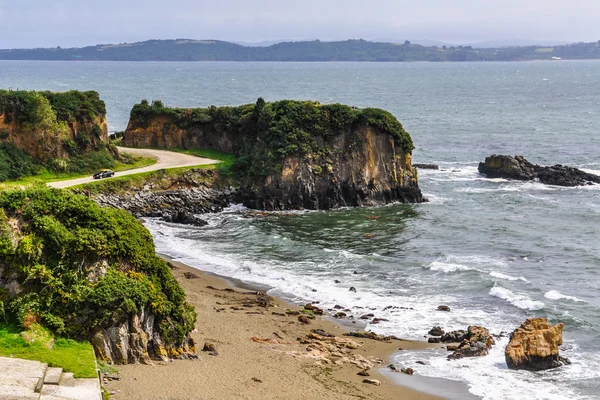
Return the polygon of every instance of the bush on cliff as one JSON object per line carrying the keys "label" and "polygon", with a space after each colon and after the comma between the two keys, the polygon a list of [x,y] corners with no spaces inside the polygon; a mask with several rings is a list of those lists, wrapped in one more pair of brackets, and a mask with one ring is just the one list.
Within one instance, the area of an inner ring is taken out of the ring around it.
{"label": "bush on cliff", "polygon": [[[102,141],[102,129],[99,123],[105,118],[106,112],[105,104],[99,97],[98,93],[91,91],[87,92],[71,91],[63,93],[24,91],[12,91],[0,90],[0,113],[5,125],[13,125],[13,136],[25,135],[35,140],[24,141],[15,140],[21,147],[20,151],[37,157],[37,162],[47,168],[57,172],[87,173],[97,169],[114,167],[116,150]],[[12,162],[14,169],[23,173],[6,173],[10,180],[34,174],[25,157],[16,157]],[[11,142],[11,134],[5,130],[0,132],[0,140]],[[0,173],[0,181],[6,180]],[[32,151],[35,146],[40,148],[36,151]]]}
{"label": "bush on cliff", "polygon": [[360,141],[352,128],[358,126],[372,126],[390,135],[400,146],[404,152],[409,153],[414,149],[411,137],[393,115],[384,110],[372,108],[361,109],[339,104],[321,104],[317,102],[288,100],[267,103],[260,97],[257,103],[235,107],[216,107],[189,109],[165,107],[161,101],[149,102],[145,100],[134,106],[131,112],[132,128],[145,127],[156,117],[169,118],[170,122],[180,128],[192,132],[196,129],[207,129],[217,133],[225,131],[235,139],[239,158],[236,167],[251,176],[265,176],[278,171],[284,158],[290,156],[321,158],[329,156],[333,150],[331,141],[341,134],[347,135],[346,144],[351,152],[353,145]]}
{"label": "bush on cliff", "polygon": [[26,328],[33,323],[39,322],[56,333],[70,338],[89,339],[96,330],[113,326],[129,318],[143,308],[156,316],[155,325],[166,343],[180,343],[195,325],[195,312],[185,301],[185,294],[173,276],[167,264],[156,255],[151,235],[136,219],[124,211],[100,207],[88,198],[65,191],[54,190],[39,186],[31,189],[0,192],[0,308],[5,310],[5,318]]}
{"label": "bush on cliff", "polygon": [[6,143],[0,143],[0,182],[18,179],[26,176],[30,176],[36,174],[40,168],[39,164],[31,157],[27,154],[13,145]]}

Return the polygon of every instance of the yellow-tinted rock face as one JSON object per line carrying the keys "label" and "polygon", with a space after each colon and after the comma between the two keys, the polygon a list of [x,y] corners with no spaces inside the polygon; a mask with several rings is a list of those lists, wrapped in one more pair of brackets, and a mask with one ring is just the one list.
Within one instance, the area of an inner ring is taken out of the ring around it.
{"label": "yellow-tinted rock face", "polygon": [[562,365],[570,363],[568,359],[564,358],[559,355],[559,347],[563,341],[562,336],[564,324],[560,323],[552,327],[546,318],[535,318],[527,320],[511,334],[511,339],[505,350],[506,361],[509,368],[514,369],[541,370],[558,367]]}
{"label": "yellow-tinted rock face", "polygon": [[24,151],[38,160],[47,161],[53,159],[69,157],[70,152],[76,152],[82,154],[97,148],[99,144],[108,142],[108,129],[105,106],[96,92],[78,92],[74,91],[63,93],[10,91],[0,90],[0,142],[9,143]]}

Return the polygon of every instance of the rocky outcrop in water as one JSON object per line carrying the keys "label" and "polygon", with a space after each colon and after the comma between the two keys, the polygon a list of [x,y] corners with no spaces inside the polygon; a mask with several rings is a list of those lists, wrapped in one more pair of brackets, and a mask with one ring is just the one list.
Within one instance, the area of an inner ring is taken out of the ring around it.
{"label": "rocky outcrop in water", "polygon": [[435,164],[428,164],[418,163],[414,163],[411,165],[415,168],[422,169],[439,170],[439,166]]}
{"label": "rocky outcrop in water", "polygon": [[489,178],[506,178],[526,181],[533,180],[539,180],[539,182],[550,185],[565,186],[580,186],[600,183],[600,176],[587,173],[576,168],[565,166],[559,164],[552,166],[542,166],[531,163],[521,156],[492,155],[486,158],[485,162],[479,164],[479,172],[484,174]]}
{"label": "rocky outcrop in water", "polygon": [[564,325],[560,323],[552,327],[546,318],[534,318],[527,320],[511,334],[510,341],[505,350],[506,363],[510,369],[522,369],[534,371],[556,368],[570,363],[569,359],[559,356],[559,347],[563,341],[562,335]]}
{"label": "rocky outcrop in water", "polygon": [[[467,331],[466,335],[463,336],[459,345],[455,348],[453,353],[448,356],[448,359],[458,359],[466,357],[470,357],[483,356],[488,354],[489,350],[495,343],[494,339],[486,328],[479,326],[470,326]],[[443,336],[441,340],[445,340]]]}
{"label": "rocky outcrop in water", "polygon": [[165,107],[159,102],[138,104],[132,109],[130,122],[123,138],[125,145],[141,147],[182,148],[206,148],[235,154],[238,158],[232,169],[241,187],[237,199],[249,208],[268,210],[309,209],[328,209],[346,206],[360,206],[379,205],[395,202],[412,203],[425,201],[418,186],[417,172],[411,166],[412,139],[394,116],[380,109],[361,109],[336,104],[327,106],[312,102],[290,101],[266,103],[261,98],[257,103],[236,107],[212,107],[205,109],[177,109]]}

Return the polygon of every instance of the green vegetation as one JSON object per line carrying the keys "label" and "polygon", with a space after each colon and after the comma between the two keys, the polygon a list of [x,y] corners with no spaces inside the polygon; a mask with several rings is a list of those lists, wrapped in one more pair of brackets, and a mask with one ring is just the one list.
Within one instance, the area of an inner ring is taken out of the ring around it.
{"label": "green vegetation", "polygon": [[100,168],[115,168],[116,149],[102,140],[103,130],[101,125],[105,117],[106,111],[104,103],[96,92],[86,92],[72,91],[61,93],[26,91],[12,91],[0,90],[0,115],[2,115],[4,128],[0,126],[0,141],[5,142],[0,149],[0,167],[4,167],[0,175],[0,181],[12,180],[49,171],[56,174],[67,173],[87,173]]}
{"label": "green vegetation", "polygon": [[9,325],[0,323],[0,356],[20,358],[42,362],[54,367],[61,367],[66,371],[74,373],[75,378],[95,378],[97,375],[93,348],[89,342],[78,342],[70,339],[60,338],[55,338],[50,331],[38,324],[34,324],[25,330]]}
{"label": "green vegetation", "polygon": [[[178,344],[194,327],[196,316],[193,308],[185,303],[185,294],[173,276],[166,262],[156,255],[152,237],[139,221],[125,211],[100,207],[89,198],[66,191],[37,186],[26,190],[11,190],[0,192],[0,253],[2,282],[11,281],[15,284],[0,287],[0,307],[7,321],[23,328],[39,323],[57,335],[80,340],[89,339],[96,330],[115,325],[143,309],[156,315],[155,324],[166,344]],[[10,291],[15,285],[22,290]]]}
{"label": "green vegetation", "polygon": [[100,98],[98,93],[94,91],[80,92],[82,91],[71,91],[59,93],[51,92],[47,91],[43,92],[27,91],[14,91],[0,90],[0,114],[5,114],[5,118],[8,116],[7,124],[12,121],[12,115],[20,123],[39,124],[48,114],[53,113],[55,120],[66,122],[81,121],[86,120],[91,121],[98,117],[103,118],[106,114],[105,104]]}
{"label": "green vegetation", "polygon": [[[5,180],[2,179],[2,172],[8,171],[8,169],[0,171],[0,190],[12,188],[28,187],[37,184],[67,180],[90,176],[90,172],[80,173],[82,172],[57,172],[42,166],[38,163],[34,163],[34,168],[33,173],[29,174],[21,175],[21,178],[13,178]],[[145,157],[139,157],[125,153],[121,153],[119,162],[112,160],[108,165],[113,165],[112,169],[117,172],[141,168],[156,164],[157,160],[153,158]],[[0,143],[0,165],[2,165],[2,155],[1,150],[2,146]],[[103,166],[97,168],[98,170],[107,167]],[[96,168],[90,170],[96,173]],[[22,166],[22,163],[17,164]]]}
{"label": "green vegetation", "polygon": [[554,47],[552,53],[538,50],[546,48],[537,46],[486,48],[474,48],[470,46],[458,46],[426,47],[406,41],[402,43],[393,43],[371,42],[363,40],[350,40],[333,42],[313,41],[280,43],[265,47],[249,47],[222,41],[179,40],[153,40],[125,45],[101,45],[68,49],[56,48],[21,50],[0,50],[0,59],[9,60],[97,60],[124,61],[382,61],[386,62],[419,61],[502,61],[547,60],[554,56],[566,59],[600,59],[600,46],[597,42],[585,43],[576,43]]}
{"label": "green vegetation", "polygon": [[15,180],[20,178],[37,174],[40,169],[40,164],[26,153],[11,144],[5,143],[0,143],[0,182],[11,180]]}
{"label": "green vegetation", "polygon": [[166,107],[159,101],[149,102],[144,100],[132,108],[131,117],[135,127],[146,127],[154,117],[169,117],[166,128],[172,124],[186,131],[188,135],[214,135],[226,132],[238,157],[232,166],[232,171],[243,177],[267,176],[280,170],[283,159],[290,156],[308,158],[326,163],[333,154],[334,142],[342,135],[346,136],[347,151],[354,151],[354,146],[362,140],[357,135],[356,129],[365,126],[374,127],[391,136],[404,152],[411,152],[414,147],[410,136],[394,116],[387,111],[372,108],[360,109],[339,104],[321,104],[317,102],[287,100],[267,103],[261,97],[256,103],[234,107],[215,107],[191,109],[172,108]]}

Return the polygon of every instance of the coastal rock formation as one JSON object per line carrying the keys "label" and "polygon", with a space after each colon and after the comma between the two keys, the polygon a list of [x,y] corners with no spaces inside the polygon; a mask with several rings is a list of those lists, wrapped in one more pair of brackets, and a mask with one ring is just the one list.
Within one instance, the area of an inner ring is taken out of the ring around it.
{"label": "coastal rock formation", "polygon": [[79,190],[79,192],[89,197],[102,206],[125,210],[137,217],[152,217],[161,218],[167,222],[186,223],[201,226],[205,225],[204,221],[193,215],[220,211],[229,204],[235,201],[237,192],[233,187],[225,186],[221,188],[214,188],[214,181],[217,177],[215,170],[193,169],[181,174],[170,175],[158,172],[154,177],[149,177],[144,183],[137,186],[131,186],[128,182],[126,187],[118,188],[113,185],[105,190],[93,191],[96,187]]}
{"label": "coastal rock formation", "polygon": [[570,363],[569,359],[559,356],[559,346],[562,345],[562,334],[564,325],[560,323],[552,327],[546,318],[534,318],[527,320],[511,334],[510,341],[505,350],[506,363],[510,369],[522,369],[536,371],[559,367]]}
{"label": "coastal rock formation", "polygon": [[[35,159],[45,162],[58,159],[67,159],[72,156],[105,147],[108,142],[108,129],[105,105],[96,92],[84,92],[72,91],[64,93],[12,91],[0,90],[0,142],[9,143],[24,151]],[[117,149],[111,148],[115,155]]]}
{"label": "coastal rock formation", "polygon": [[98,358],[110,363],[128,363],[147,362],[152,359],[194,357],[195,349],[189,334],[194,328],[197,314],[185,301],[185,293],[172,274],[169,265],[157,256],[151,234],[133,217],[124,211],[100,207],[88,198],[70,192],[42,187],[36,188],[0,192],[0,303],[3,319],[22,327],[37,323],[64,337],[91,341]]}
{"label": "coastal rock formation", "polygon": [[249,208],[272,210],[299,209],[327,209],[345,206],[379,205],[394,202],[412,203],[425,201],[418,186],[417,172],[411,166],[412,139],[391,114],[379,109],[358,109],[337,104],[327,105],[312,102],[286,101],[266,103],[260,98],[256,104],[233,107],[212,107],[205,109],[175,109],[165,107],[159,102],[137,104],[132,110],[131,118],[123,139],[126,145],[139,147],[184,148],[206,148],[234,154],[238,157],[232,169],[241,186],[237,199]]}
{"label": "coastal rock formation", "polygon": [[439,166],[435,164],[426,164],[418,163],[414,163],[411,165],[415,168],[423,169],[438,170],[439,170]]}
{"label": "coastal rock formation", "polygon": [[[458,359],[466,357],[470,357],[483,356],[488,354],[489,350],[495,342],[487,329],[479,326],[470,326],[466,334],[462,339],[460,343],[454,351],[453,353],[448,356],[448,359]],[[445,340],[443,336],[441,340]]]}
{"label": "coastal rock formation", "polygon": [[485,162],[479,164],[479,172],[485,174],[489,178],[504,178],[527,181],[532,180],[539,180],[539,182],[550,185],[565,186],[580,186],[600,183],[600,176],[587,173],[576,168],[565,166],[559,164],[552,166],[542,166],[531,163],[521,156],[492,155],[486,158]]}
{"label": "coastal rock formation", "polygon": [[96,331],[90,339],[97,358],[105,362],[113,364],[148,363],[152,360],[159,360],[197,358],[194,341],[188,336],[184,337],[180,343],[165,343],[155,324],[155,315],[142,308],[138,313],[113,326]]}

